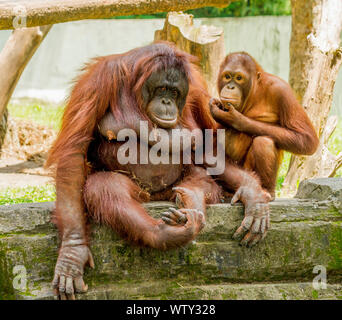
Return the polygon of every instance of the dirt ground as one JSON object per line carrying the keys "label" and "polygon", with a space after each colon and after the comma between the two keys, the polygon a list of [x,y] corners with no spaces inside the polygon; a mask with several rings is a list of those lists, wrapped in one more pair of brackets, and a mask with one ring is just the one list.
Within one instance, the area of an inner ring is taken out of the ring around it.
{"label": "dirt ground", "polygon": [[9,187],[14,188],[20,187],[35,186],[40,186],[48,184],[53,183],[53,178],[49,176],[49,172],[48,172],[42,168],[42,164],[32,161],[24,161],[19,159],[12,158],[8,159],[0,159],[0,189],[4,189]]}
{"label": "dirt ground", "polygon": [[3,147],[2,148],[0,158],[0,189],[11,187],[12,188],[32,186],[40,186],[53,183],[52,173],[43,168],[47,153],[56,136],[56,132],[49,128],[29,122],[10,118],[8,122],[8,127]]}

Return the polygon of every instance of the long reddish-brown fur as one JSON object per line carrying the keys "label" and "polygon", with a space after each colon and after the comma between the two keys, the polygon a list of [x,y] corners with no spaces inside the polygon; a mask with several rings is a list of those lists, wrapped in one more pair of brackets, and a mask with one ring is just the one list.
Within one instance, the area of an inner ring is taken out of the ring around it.
{"label": "long reddish-brown fur", "polygon": [[[215,123],[211,117],[208,107],[209,96],[204,81],[200,75],[193,56],[178,50],[171,44],[158,43],[147,47],[135,49],[123,54],[106,56],[95,59],[84,68],[83,72],[76,81],[64,113],[60,132],[49,154],[47,166],[56,166],[57,204],[55,213],[57,225],[63,236],[63,231],[69,223],[73,221],[75,215],[82,216],[84,211],[83,192],[86,205],[89,210],[97,221],[108,223],[125,238],[136,243],[162,249],[183,245],[192,238],[180,227],[176,233],[167,226],[163,227],[163,234],[155,235],[155,227],[161,224],[161,221],[151,218],[139,203],[145,199],[141,198],[141,189],[127,177],[121,174],[106,172],[100,172],[90,175],[86,182],[87,174],[86,165],[88,150],[100,120],[109,108],[117,121],[123,123],[128,127],[133,126],[137,119],[149,120],[142,107],[141,89],[144,83],[154,71],[165,68],[174,67],[183,69],[189,81],[189,91],[181,119],[184,126],[192,129],[196,127],[203,128],[215,128]],[[202,170],[197,180],[194,174],[192,185],[201,185],[200,197],[207,198],[207,202],[217,201],[220,190],[209,176],[204,177]],[[62,213],[66,210],[71,210],[72,214],[68,216]],[[84,218],[79,218],[81,224],[85,225]],[[188,188],[189,179],[184,182]]]}
{"label": "long reddish-brown fur", "polygon": [[[116,120],[125,123],[129,127],[139,118],[150,121],[141,108],[141,90],[144,83],[154,71],[171,65],[176,67],[181,64],[184,68],[189,81],[189,93],[184,110],[187,115],[182,117],[183,123],[191,128],[193,121],[190,117],[195,117],[195,122],[203,128],[213,128],[217,125],[210,115],[208,107],[209,97],[205,83],[196,65],[197,59],[186,53],[175,49],[169,42],[166,47],[162,41],[160,46],[134,49],[125,54],[112,55],[93,59],[93,62],[86,65],[81,75],[75,80],[75,84],[63,116],[61,129],[56,141],[50,151],[46,166],[62,164],[73,154],[84,154],[86,150],[85,146],[91,141],[96,125],[104,115],[109,106],[112,111]],[[170,56],[167,62],[163,59],[158,60],[158,56],[165,56],[170,50]],[[176,52],[175,57],[172,55]]]}

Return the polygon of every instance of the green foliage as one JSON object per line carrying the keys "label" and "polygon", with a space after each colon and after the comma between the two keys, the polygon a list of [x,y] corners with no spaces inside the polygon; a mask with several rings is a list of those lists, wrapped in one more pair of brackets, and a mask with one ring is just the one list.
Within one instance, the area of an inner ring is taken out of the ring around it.
{"label": "green foliage", "polygon": [[186,12],[194,15],[194,17],[241,17],[248,16],[271,15],[290,15],[291,11],[290,0],[250,0],[248,1],[240,1],[231,3],[227,8],[221,8],[209,7],[198,9],[193,10],[189,10]]}
{"label": "green foliage", "polygon": [[60,126],[62,116],[64,108],[64,106],[47,105],[43,105],[38,103],[25,103],[23,104],[10,104],[8,107],[9,112],[12,117],[34,122],[42,125],[46,125],[56,130],[58,130]]}
{"label": "green foliage", "polygon": [[[229,6],[225,8],[207,7],[191,10],[185,12],[188,13],[193,14],[195,18],[206,17],[206,18],[219,17],[241,17],[248,16],[271,15],[291,15],[291,9],[290,0],[241,0],[243,1],[232,2]],[[113,17],[119,19],[142,19],[165,18],[167,13],[155,13],[157,14],[145,15],[135,15],[120,17]]]}
{"label": "green foliage", "polygon": [[8,188],[1,190],[0,195],[0,205],[9,204],[23,203],[40,202],[54,201],[56,197],[55,192],[55,187],[52,185],[46,185],[44,186],[33,186],[21,188]]}

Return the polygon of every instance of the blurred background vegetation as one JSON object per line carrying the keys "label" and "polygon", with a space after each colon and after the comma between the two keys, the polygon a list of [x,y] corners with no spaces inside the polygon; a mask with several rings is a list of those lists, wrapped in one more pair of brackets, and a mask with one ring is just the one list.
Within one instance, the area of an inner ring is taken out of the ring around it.
{"label": "blurred background vegetation", "polygon": [[[278,16],[283,15],[291,15],[291,7],[290,0],[244,0],[240,1],[231,3],[228,7],[224,8],[207,7],[193,10],[186,11],[186,13],[190,13],[194,15],[195,18],[199,18],[204,17],[208,18],[217,17],[240,17],[249,16],[270,15],[274,15]],[[141,15],[118,17],[113,17],[116,19],[142,19],[165,18],[167,13],[156,13],[158,14],[146,15]]]}

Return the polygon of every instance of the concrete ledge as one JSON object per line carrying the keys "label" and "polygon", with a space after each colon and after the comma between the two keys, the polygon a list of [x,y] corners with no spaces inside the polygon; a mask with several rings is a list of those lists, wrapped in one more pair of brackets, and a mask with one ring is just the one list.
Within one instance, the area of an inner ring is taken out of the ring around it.
{"label": "concrete ledge", "polygon": [[[232,296],[243,299],[245,294],[239,292],[239,286],[231,283],[255,283],[251,286],[245,284],[251,291],[251,298],[260,296],[271,298],[271,292],[278,298],[283,289],[286,297],[309,299],[313,294],[319,298],[311,289],[300,294],[301,286],[292,286],[292,296],[287,290],[286,283],[313,281],[313,266],[322,265],[328,269],[328,283],[338,283],[342,277],[342,214],[332,200],[319,201],[312,199],[279,199],[271,203],[271,229],[263,243],[251,249],[241,247],[230,238],[240,223],[243,215],[243,209],[241,205],[220,204],[209,206],[207,225],[196,241],[183,248],[166,252],[132,247],[117,236],[105,226],[92,225],[92,240],[91,249],[94,255],[96,269],[86,269],[85,278],[91,289],[83,298],[118,298],[153,297],[149,288],[144,294],[144,288],[150,283],[163,283],[161,287],[156,285],[155,298],[183,298],[180,292],[184,292],[184,298],[209,298],[221,295],[221,298]],[[49,221],[53,203],[41,203],[4,206],[0,206],[0,298],[51,298],[51,291],[45,289],[52,278],[57,255],[57,231]],[[12,291],[13,267],[17,265],[24,265],[27,271],[29,288],[25,294]],[[174,204],[162,202],[146,203],[147,210],[155,217]],[[257,282],[278,283],[261,290]],[[176,287],[189,287],[188,291],[166,289]],[[334,287],[333,292],[338,291],[340,287]]]}

